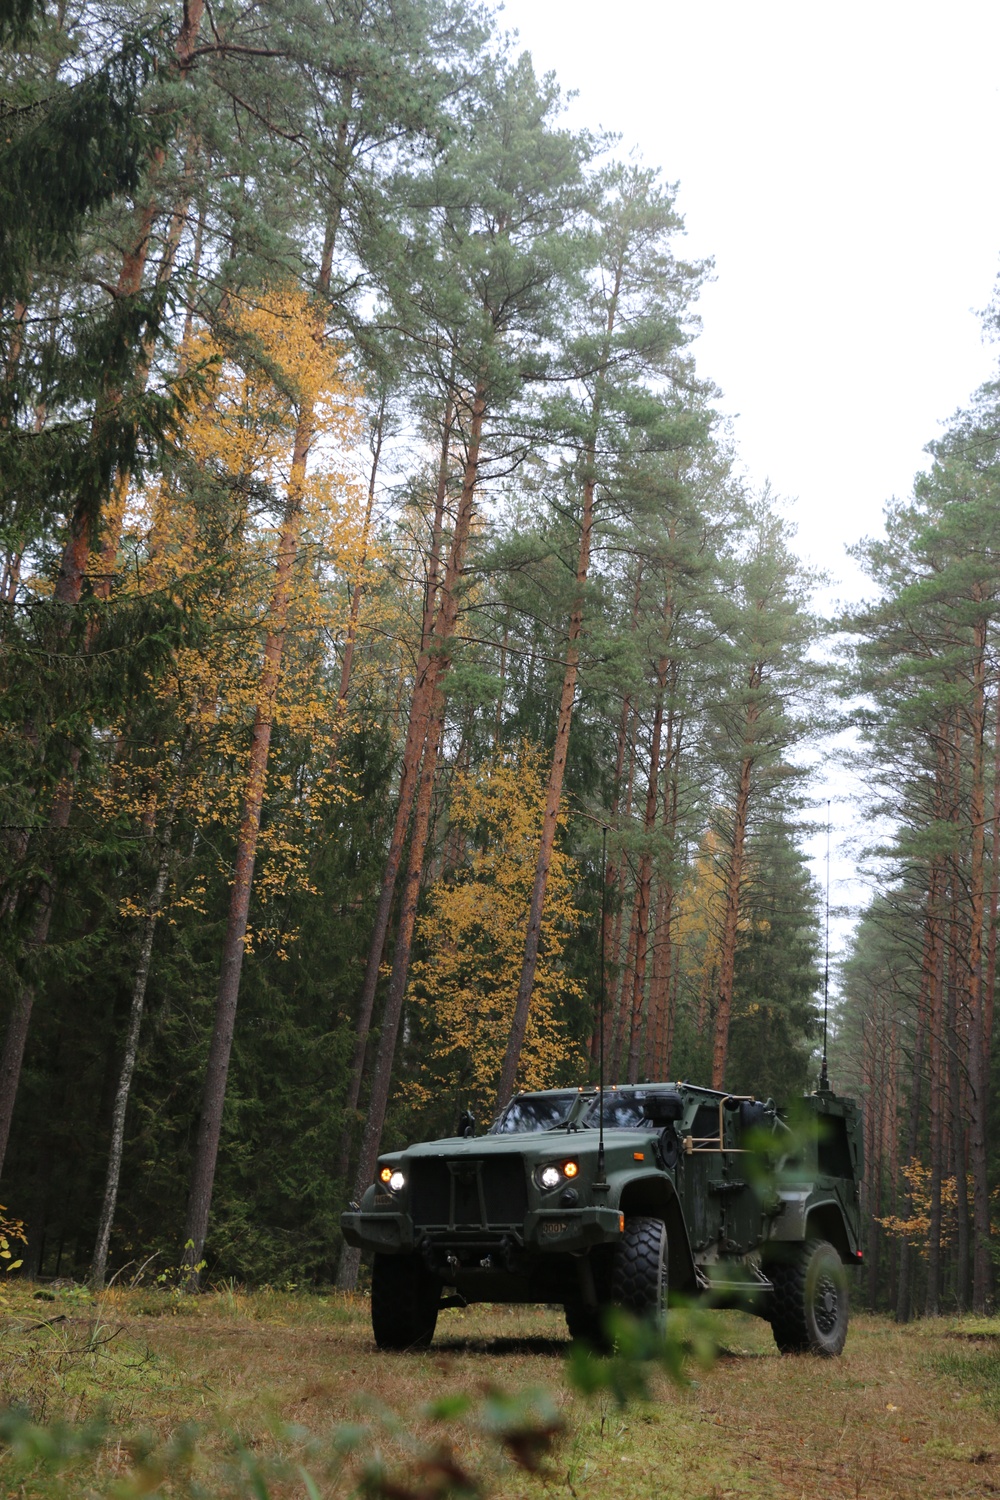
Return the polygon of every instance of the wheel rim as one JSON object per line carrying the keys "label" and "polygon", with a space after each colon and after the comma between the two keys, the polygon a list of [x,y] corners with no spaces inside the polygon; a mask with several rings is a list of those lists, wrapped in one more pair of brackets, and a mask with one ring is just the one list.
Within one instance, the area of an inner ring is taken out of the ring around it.
{"label": "wheel rim", "polygon": [[839,1291],[833,1278],[827,1274],[822,1274],[817,1281],[814,1294],[813,1305],[816,1325],[823,1334],[830,1335],[835,1329],[839,1320],[840,1304]]}

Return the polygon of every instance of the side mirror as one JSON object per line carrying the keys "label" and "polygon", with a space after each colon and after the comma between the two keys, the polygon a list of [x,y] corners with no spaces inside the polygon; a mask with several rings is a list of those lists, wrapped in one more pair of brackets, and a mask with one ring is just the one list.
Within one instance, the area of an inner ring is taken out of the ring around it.
{"label": "side mirror", "polygon": [[465,1111],[460,1115],[458,1122],[457,1134],[461,1137],[467,1138],[475,1136],[475,1131],[476,1121],[474,1116],[471,1112]]}
{"label": "side mirror", "polygon": [[648,1094],[642,1104],[643,1116],[655,1125],[664,1126],[681,1119],[684,1113],[684,1102],[681,1096],[675,1093]]}

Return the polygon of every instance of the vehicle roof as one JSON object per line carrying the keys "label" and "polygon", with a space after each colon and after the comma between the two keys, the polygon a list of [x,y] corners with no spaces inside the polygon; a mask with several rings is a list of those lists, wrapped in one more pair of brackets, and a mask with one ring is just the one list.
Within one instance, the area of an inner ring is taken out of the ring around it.
{"label": "vehicle roof", "polygon": [[[687,1090],[722,1099],[733,1097],[728,1091],[716,1090],[685,1081],[652,1080],[632,1083],[624,1082],[609,1082],[604,1085],[605,1092],[621,1092],[633,1090],[646,1091],[653,1089],[676,1090]],[[595,1083],[577,1086],[568,1085],[560,1088],[544,1089],[524,1089],[513,1095],[512,1099],[547,1097],[562,1097],[574,1093],[582,1095],[598,1093],[599,1085]]]}

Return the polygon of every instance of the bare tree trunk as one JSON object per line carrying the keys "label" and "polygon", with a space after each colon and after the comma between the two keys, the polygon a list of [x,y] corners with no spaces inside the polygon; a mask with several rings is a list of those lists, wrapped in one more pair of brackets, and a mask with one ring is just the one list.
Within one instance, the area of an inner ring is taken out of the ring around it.
{"label": "bare tree trunk", "polygon": [[498,1085],[498,1107],[502,1106],[513,1092],[527,1025],[539,947],[547,883],[556,833],[574,704],[579,664],[579,641],[582,630],[584,607],[583,591],[589,571],[595,488],[594,450],[591,446],[584,486],[583,508],[576,575],[577,593],[570,617],[564,673],[553,753],[547,785],[542,831],[529,907],[524,956],[512,1024]]}
{"label": "bare tree trunk", "polygon": [[[417,909],[424,855],[429,827],[435,774],[443,727],[444,707],[440,691],[433,706],[421,771],[408,864],[402,895],[393,964],[373,1075],[354,1188],[354,1200],[359,1201],[372,1181],[385,1119]],[[344,1245],[338,1270],[337,1289],[351,1291],[356,1285],[360,1254],[357,1248]]]}
{"label": "bare tree trunk", "polygon": [[156,927],[166,891],[171,861],[171,838],[173,818],[180,791],[180,779],[162,829],[160,861],[148,905],[138,963],[134,979],[125,1048],[114,1102],[106,1179],[98,1230],[89,1279],[92,1287],[102,1289],[105,1283],[110,1236],[116,1209],[124,1141],[125,1119],[138,1050],[138,1045]]}
{"label": "bare tree trunk", "polygon": [[[955,1249],[956,1265],[956,1301],[960,1311],[965,1311],[969,1305],[970,1221],[968,1196],[965,1125],[962,1107],[960,1071],[963,1049],[959,1031],[957,1004],[959,988],[951,966],[946,989],[947,1011],[947,1074],[948,1098],[951,1127],[952,1169],[955,1182],[957,1232]],[[957,923],[952,922],[953,940],[949,957],[950,966],[955,964],[955,929]]]}
{"label": "bare tree trunk", "polygon": [[[941,900],[945,881],[939,862],[936,858],[931,865],[928,905],[928,918],[931,928],[931,976],[929,1018],[929,1117],[930,1191],[925,1312],[928,1317],[939,1314],[941,1272],[943,1147],[943,1111],[944,1095],[942,1062],[944,1050],[943,943],[941,933]],[[942,726],[938,744],[935,793],[936,811],[941,816],[944,800],[944,730]]]}
{"label": "bare tree trunk", "polygon": [[565,667],[534,882],[530,900],[523,961],[513,1019],[498,1086],[498,1106],[502,1106],[513,1092],[528,1020],[539,947],[546,890],[556,832],[579,667],[579,641],[583,626],[584,590],[589,571],[596,485],[596,457],[604,395],[604,384],[625,269],[624,257],[620,257],[615,268],[612,288],[608,300],[602,365],[597,372],[590,412],[590,437],[586,446],[581,525],[576,576],[577,590],[569,621]]}
{"label": "bare tree trunk", "polygon": [[969,1049],[970,1161],[973,1189],[973,1268],[972,1305],[975,1312],[984,1314],[992,1290],[988,1150],[990,1061],[991,1042],[987,1000],[984,994],[982,942],[985,917],[985,814],[986,664],[987,627],[985,613],[977,619],[974,629],[973,692],[969,727],[970,749],[970,805],[969,932],[967,985],[968,995]]}
{"label": "bare tree trunk", "polygon": [[481,388],[474,399],[470,437],[463,479],[463,488],[439,602],[438,581],[453,415],[451,398],[446,405],[422,628],[422,648],[417,668],[402,759],[395,818],[384,870],[359,1005],[345,1105],[345,1118],[335,1174],[343,1181],[347,1177],[378,979],[396,884],[417,787],[419,767],[427,736],[429,715],[437,682],[447,668],[441,652],[453,633],[457,614],[457,587],[463,571],[473,515],[482,427],[485,414],[485,392]]}
{"label": "bare tree trunk", "polygon": [[[616,822],[620,804],[631,713],[631,699],[627,693],[622,701],[616,750],[616,761],[610,812],[612,824]],[[615,890],[618,880],[618,866],[612,858],[602,874],[605,890],[604,910],[601,939],[603,956],[607,959],[610,955],[615,914]],[[599,1017],[595,1022],[591,1043],[591,1060],[597,1062],[599,1055],[599,1030],[600,1022]],[[609,1051],[612,1007],[608,1007],[605,995],[605,1053]],[[637,580],[633,606],[632,629],[636,624],[640,598],[641,570]]]}
{"label": "bare tree trunk", "polygon": [[617,1081],[622,1078],[627,1054],[627,1040],[630,1011],[628,988],[628,976],[633,973],[635,960],[636,926],[634,918],[634,900],[629,923],[628,935],[619,996],[615,1015],[613,1041],[610,1061],[611,1077]]}
{"label": "bare tree trunk", "polygon": [[666,749],[664,759],[664,785],[662,819],[661,823],[670,869],[660,874],[658,896],[653,970],[649,1005],[651,1025],[652,1077],[665,1080],[669,1067],[672,1036],[671,1009],[673,967],[673,926],[675,895],[673,880],[678,812],[676,762],[679,752],[680,734],[674,700],[677,678],[676,664],[670,664],[670,701],[666,718]]}
{"label": "bare tree trunk", "polygon": [[387,395],[383,392],[372,435],[372,458],[362,535],[363,539],[356,579],[352,593],[337,702],[337,721],[330,753],[331,764],[335,759],[346,718],[347,701],[363,593],[364,573],[367,564],[370,532],[376,489],[376,483],[384,437],[387,414]]}
{"label": "bare tree trunk", "polygon": [[[718,1001],[713,1038],[712,1085],[714,1089],[723,1089],[727,1056],[735,974],[735,959],[738,940],[744,865],[745,841],[750,800],[753,757],[747,753],[741,762],[733,811],[733,831],[729,849],[722,936],[719,961]],[[748,711],[748,720],[755,715],[752,703]]]}
{"label": "bare tree trunk", "polygon": [[662,660],[658,669],[659,687],[654,712],[644,822],[645,840],[638,873],[635,906],[636,939],[631,1002],[631,1026],[626,1077],[631,1084],[638,1081],[640,1061],[640,1046],[643,1032],[642,1009],[645,996],[646,968],[652,876],[652,853],[648,843],[655,831],[659,797],[659,767],[664,701],[664,686],[667,663]]}
{"label": "bare tree trunk", "polygon": [[[610,983],[606,1001],[606,1062],[617,1075],[616,1057],[620,1058],[622,1049],[621,1032],[621,1008],[626,974],[629,970],[629,960],[622,961],[622,935],[625,924],[629,863],[626,846],[620,844],[615,871],[616,888],[613,900],[614,913],[610,959]],[[628,824],[632,817],[634,780],[637,756],[638,712],[633,703],[630,707],[629,724],[627,773],[624,800],[624,817],[618,821]]]}
{"label": "bare tree trunk", "polygon": [[278,550],[258,697],[250,743],[246,791],[243,800],[213,1028],[206,1071],[198,1133],[193,1162],[185,1230],[184,1262],[195,1285],[207,1233],[245,946],[254,871],[266,782],[271,737],[301,529],[306,465],[314,430],[312,406],[306,403],[297,422],[287,497]]}
{"label": "bare tree trunk", "polygon": [[[911,1086],[908,1111],[906,1164],[911,1167],[917,1159],[922,1108],[924,1061],[927,1041],[928,1019],[931,986],[933,981],[933,948],[928,900],[925,920]],[[911,1271],[912,1249],[908,1238],[903,1236],[900,1247],[899,1272],[896,1305],[896,1320],[902,1323],[908,1322],[911,1315]],[[911,1218],[914,1211],[914,1197],[909,1187],[904,1197],[904,1215]],[[930,868],[928,874],[928,887],[930,883]]]}

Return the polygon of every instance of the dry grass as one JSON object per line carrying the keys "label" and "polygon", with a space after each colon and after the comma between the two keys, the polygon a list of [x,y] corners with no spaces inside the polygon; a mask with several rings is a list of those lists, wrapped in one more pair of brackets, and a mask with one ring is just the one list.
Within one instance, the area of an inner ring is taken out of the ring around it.
{"label": "dry grass", "polygon": [[[441,1492],[443,1469],[420,1469],[413,1455],[450,1440],[457,1465],[495,1496],[625,1500],[825,1496],[872,1500],[916,1496],[1000,1495],[1000,1322],[938,1321],[899,1328],[887,1320],[855,1316],[844,1357],[834,1362],[777,1355],[766,1324],[738,1315],[718,1315],[721,1356],[684,1391],[654,1375],[652,1399],[620,1409],[606,1396],[587,1399],[570,1388],[565,1371],[566,1342],[561,1314],[542,1308],[477,1308],[442,1314],[434,1348],[423,1355],[381,1355],[372,1346],[366,1300],[223,1289],[198,1299],[145,1292],[112,1292],[95,1304],[71,1295],[39,1303],[29,1287],[8,1287],[0,1311],[0,1400],[21,1405],[44,1422],[63,1416],[79,1423],[103,1410],[117,1434],[146,1429],[157,1441],[191,1420],[201,1429],[191,1471],[211,1495],[250,1494],[248,1472],[277,1456],[270,1494],[307,1496],[300,1463],[314,1476],[319,1495],[346,1496],[356,1488],[361,1465],[378,1450],[405,1493],[428,1500]],[[128,1449],[116,1436],[55,1479],[27,1459],[5,1461],[10,1493],[28,1496],[104,1494],[135,1465]],[[483,1407],[497,1390],[511,1393],[529,1388],[547,1391],[525,1420],[539,1430],[561,1423],[563,1434],[537,1474],[516,1463],[517,1440],[499,1446],[488,1422],[517,1428],[515,1417]],[[442,1422],[429,1419],[426,1404],[465,1393],[475,1398],[469,1411]],[[359,1423],[367,1427],[350,1454],[330,1442],[332,1430]],[[163,1493],[192,1494],[183,1465],[167,1479]]]}

